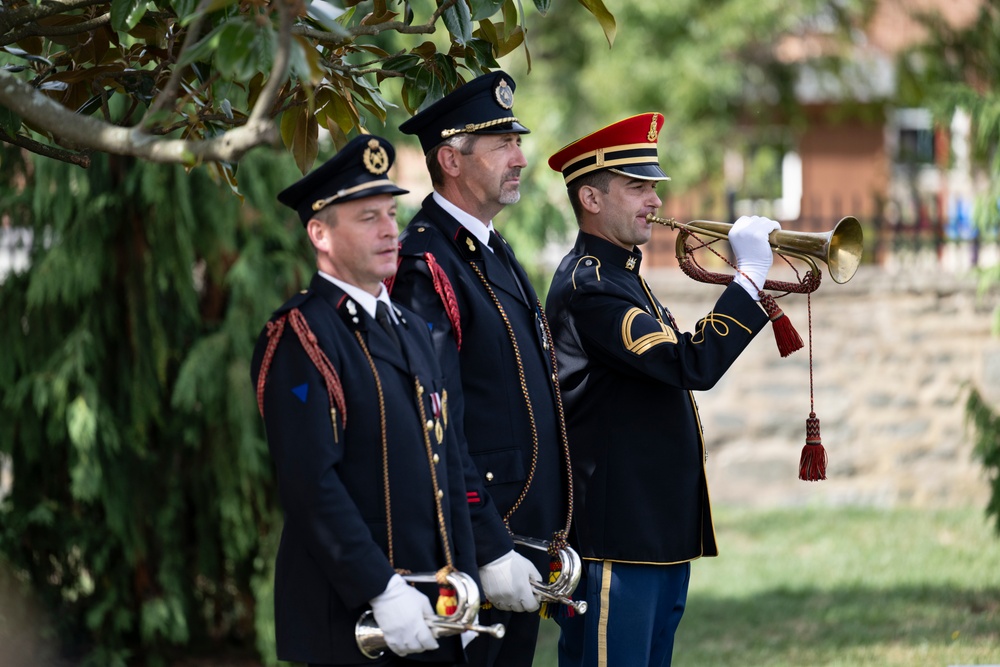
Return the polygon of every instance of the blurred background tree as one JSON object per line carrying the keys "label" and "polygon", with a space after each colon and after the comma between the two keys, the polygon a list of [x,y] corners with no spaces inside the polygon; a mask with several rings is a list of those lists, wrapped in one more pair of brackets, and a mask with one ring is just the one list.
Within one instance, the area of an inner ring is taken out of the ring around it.
{"label": "blurred background tree", "polygon": [[[925,45],[905,55],[902,69],[903,75],[902,95],[906,101],[920,103],[932,111],[938,121],[947,125],[958,111],[968,115],[972,130],[971,159],[985,186],[973,209],[973,220],[979,237],[987,239],[996,238],[1000,224],[1000,6],[987,2],[981,5],[978,18],[965,29],[950,28],[931,13],[922,17],[930,37]],[[992,497],[987,509],[1000,535],[1000,410],[995,397],[990,398],[974,387],[970,392],[966,406],[967,414],[976,434],[976,454],[982,461],[992,480]],[[1000,265],[976,268],[982,292],[1000,283]],[[1000,309],[995,312],[994,331],[1000,333]]]}

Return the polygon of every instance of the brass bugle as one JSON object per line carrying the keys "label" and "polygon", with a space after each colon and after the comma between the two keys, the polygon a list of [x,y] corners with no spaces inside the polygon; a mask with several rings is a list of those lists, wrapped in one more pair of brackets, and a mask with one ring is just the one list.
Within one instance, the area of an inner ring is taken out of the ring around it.
{"label": "brass bugle", "polygon": [[[815,260],[820,260],[827,265],[831,278],[838,284],[846,283],[854,276],[860,264],[863,250],[863,232],[859,221],[854,216],[845,216],[828,232],[810,232],[775,230],[769,236],[769,243],[776,253],[806,261],[818,276],[819,270]],[[683,224],[672,218],[661,218],[650,214],[645,217],[650,222],[660,224],[683,232],[678,238],[677,247],[678,260],[684,256],[683,241],[687,234],[699,234],[726,240],[733,224],[703,220],[694,220]]]}
{"label": "brass bugle", "polygon": [[[542,600],[564,604],[570,606],[579,614],[585,614],[588,606],[586,601],[570,599],[576,589],[582,574],[581,560],[575,550],[567,545],[558,550],[561,566],[560,573],[556,581],[550,584],[543,584],[536,582],[532,582],[532,588]],[[533,538],[514,535],[513,540],[516,544],[534,549],[548,552],[550,545],[548,541]]]}
{"label": "brass bugle", "polygon": [[[448,583],[455,589],[456,610],[453,614],[425,619],[435,638],[459,634],[468,631],[491,635],[496,638],[502,638],[505,633],[505,626],[499,623],[488,626],[479,625],[475,623],[481,604],[478,586],[472,577],[462,572],[453,571],[447,575]],[[355,636],[357,645],[362,654],[368,658],[375,659],[383,655],[386,644],[384,634],[376,622],[372,610],[366,610],[355,625]],[[407,581],[413,583],[437,583],[435,572],[400,575]]]}

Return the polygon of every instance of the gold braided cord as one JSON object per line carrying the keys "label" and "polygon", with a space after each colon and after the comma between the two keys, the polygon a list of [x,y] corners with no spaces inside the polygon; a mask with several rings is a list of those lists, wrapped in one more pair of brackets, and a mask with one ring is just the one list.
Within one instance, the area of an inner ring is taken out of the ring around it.
{"label": "gold braided cord", "polygon": [[441,131],[441,138],[445,139],[458,134],[465,133],[470,133],[479,131],[500,125],[515,123],[519,122],[518,117],[510,117],[493,119],[493,120],[481,123],[473,124],[468,124],[461,128],[455,128],[445,129]]}
{"label": "gold braided cord", "polygon": [[532,482],[537,465],[538,453],[538,435],[530,395],[528,391],[524,374],[522,359],[513,329],[507,315],[498,298],[479,268],[474,262],[469,263],[481,281],[495,305],[506,327],[518,367],[519,383],[524,400],[531,428],[532,450],[531,464],[527,478],[517,500],[503,517],[503,521],[510,532],[509,519],[519,507],[525,498]]}
{"label": "gold braided cord", "polygon": [[[441,500],[442,495],[437,478],[433,457],[433,449],[428,428],[422,428],[434,492],[434,497],[440,534],[445,555],[446,567],[439,570],[436,576],[438,583],[443,585],[447,583],[446,575],[455,569],[451,557],[451,552]],[[417,402],[420,415],[420,420],[422,425],[427,423],[426,414],[423,402],[424,387],[420,383],[419,379],[415,378],[415,387],[417,394]]]}
{"label": "gold braided cord", "polygon": [[392,527],[390,488],[389,480],[386,417],[384,395],[379,375],[369,351],[359,331],[354,331],[355,335],[369,364],[376,386],[379,407],[383,481],[386,512],[387,536],[387,548],[390,565],[394,567],[394,557]]}
{"label": "gold braided cord", "polygon": [[[574,500],[572,467],[568,442],[568,435],[565,420],[564,409],[562,401],[560,384],[557,380],[553,385],[555,391],[558,421],[564,461],[566,468],[566,474],[568,498],[567,505],[567,517],[563,530],[555,533],[548,550],[549,556],[556,557],[561,549],[566,547],[574,509]],[[536,299],[536,303],[541,319],[545,335],[549,345],[549,355],[553,370],[558,379],[558,370],[555,346],[541,302]]]}

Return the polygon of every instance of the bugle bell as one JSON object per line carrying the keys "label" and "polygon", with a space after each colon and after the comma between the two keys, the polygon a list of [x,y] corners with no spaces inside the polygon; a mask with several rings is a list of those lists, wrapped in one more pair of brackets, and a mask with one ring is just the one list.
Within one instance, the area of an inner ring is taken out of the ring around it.
{"label": "bugle bell", "polygon": [[[579,614],[585,614],[588,607],[586,601],[570,599],[579,584],[582,573],[581,561],[577,553],[568,544],[558,550],[558,554],[561,564],[561,568],[558,578],[550,584],[542,584],[532,581],[532,588],[542,600],[564,604],[570,606]],[[513,540],[516,544],[534,549],[549,552],[550,542],[534,538],[514,535]]]}
{"label": "bugle bell", "polygon": [[[818,233],[782,230],[774,230],[769,236],[769,242],[774,251],[781,255],[793,257],[808,262],[818,276],[819,270],[815,260],[820,260],[827,265],[831,278],[838,284],[846,283],[854,276],[860,264],[863,250],[863,232],[859,221],[854,216],[846,216],[837,223],[831,231]],[[660,224],[680,231],[677,242],[677,256],[680,261],[685,256],[684,241],[689,234],[700,234],[725,240],[733,225],[728,223],[700,220],[681,223],[672,218],[661,218],[649,213],[646,217],[649,222]]]}
{"label": "bugle bell", "polygon": [[[501,639],[505,633],[505,626],[499,623],[488,626],[477,625],[475,621],[481,605],[478,586],[472,577],[462,572],[452,571],[447,576],[447,581],[455,590],[456,610],[453,614],[426,619],[434,637],[440,637],[454,635],[469,631],[490,635]],[[376,659],[382,655],[386,646],[384,634],[375,621],[373,611],[367,610],[362,614],[355,627],[356,643],[362,654],[371,659]],[[413,583],[437,583],[436,573],[401,574],[405,581]]]}

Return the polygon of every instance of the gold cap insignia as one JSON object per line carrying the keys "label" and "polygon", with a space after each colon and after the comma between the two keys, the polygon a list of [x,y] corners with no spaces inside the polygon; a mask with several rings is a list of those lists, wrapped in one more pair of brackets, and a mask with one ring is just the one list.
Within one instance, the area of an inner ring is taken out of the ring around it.
{"label": "gold cap insignia", "polygon": [[366,169],[374,175],[380,175],[385,173],[389,167],[389,161],[388,154],[378,141],[374,138],[368,141],[368,145],[363,154],[363,162]]}
{"label": "gold cap insignia", "polygon": [[651,118],[651,122],[649,130],[647,134],[647,140],[650,142],[656,142],[658,134],[657,127],[658,113],[653,113]]}
{"label": "gold cap insignia", "polygon": [[499,105],[505,109],[511,109],[513,104],[513,91],[508,84],[505,79],[501,79],[494,90],[496,99]]}

